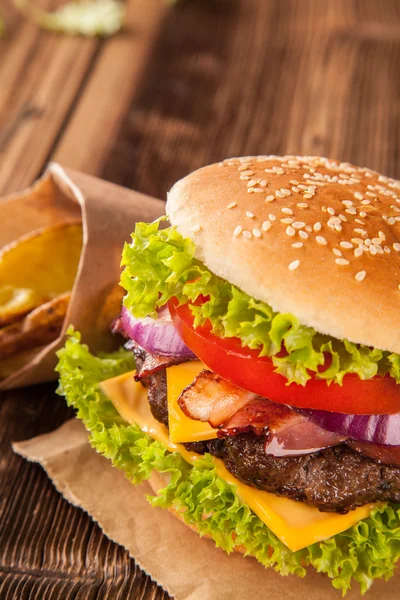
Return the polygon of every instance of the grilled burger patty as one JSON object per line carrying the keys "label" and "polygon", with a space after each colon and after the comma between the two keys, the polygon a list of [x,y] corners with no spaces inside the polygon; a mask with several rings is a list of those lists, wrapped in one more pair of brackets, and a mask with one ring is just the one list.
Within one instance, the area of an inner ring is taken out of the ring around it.
{"label": "grilled burger patty", "polygon": [[[365,457],[343,444],[314,453],[295,457],[276,457],[265,453],[263,437],[252,433],[244,433],[232,437],[185,444],[186,449],[202,454],[206,452],[222,459],[227,469],[241,481],[253,487],[283,496],[312,505],[325,512],[345,513],[359,506],[378,501],[400,502],[400,467],[382,465],[372,459]],[[153,416],[168,428],[167,382],[165,369],[161,369],[145,378],[143,382],[148,386],[148,398]],[[140,348],[134,351],[139,372],[146,353]]]}

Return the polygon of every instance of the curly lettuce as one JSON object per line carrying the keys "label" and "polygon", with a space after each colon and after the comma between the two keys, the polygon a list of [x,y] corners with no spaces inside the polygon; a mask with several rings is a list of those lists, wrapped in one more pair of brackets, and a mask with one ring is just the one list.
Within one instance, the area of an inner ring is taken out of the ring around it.
{"label": "curly lettuce", "polygon": [[122,419],[111,402],[100,390],[99,383],[103,380],[133,369],[132,354],[122,351],[111,355],[93,356],[87,346],[80,344],[80,334],[71,331],[65,347],[58,352],[59,360],[57,368],[60,375],[59,393],[65,396],[68,404],[74,407],[89,432],[91,445],[99,452],[112,461],[113,465],[123,470],[128,479],[134,483],[139,483],[149,478],[153,470],[170,475],[170,483],[155,495],[148,498],[152,505],[176,509],[187,523],[196,527],[201,535],[209,535],[219,547],[230,553],[238,546],[245,548],[246,554],[254,557],[266,567],[271,567],[282,575],[294,574],[304,578],[308,565],[332,578],[332,585],[344,595],[350,590],[353,582],[358,582],[362,595],[368,590],[375,579],[389,579],[393,575],[396,563],[400,558],[400,505],[386,505],[376,508],[369,517],[345,532],[296,552],[290,551],[248,507],[236,494],[234,487],[217,475],[210,456],[206,455],[193,465],[187,464],[179,453],[171,453],[159,442],[140,430],[138,426],[129,424]]}
{"label": "curly lettuce", "polygon": [[[125,267],[121,277],[121,285],[127,292],[124,301],[125,306],[137,317],[155,316],[156,310],[173,297],[177,297],[181,303],[189,303],[195,319],[195,326],[202,325],[208,318],[215,334],[223,338],[235,337],[240,339],[244,347],[259,350],[260,356],[268,356],[272,358],[275,369],[291,383],[305,385],[310,376],[341,384],[345,374],[354,373],[364,380],[378,375],[390,374],[400,384],[400,359],[399,355],[319,334],[313,328],[302,325],[294,315],[276,312],[266,303],[253,298],[232,284],[209,271],[206,266],[195,258],[195,245],[189,238],[185,238],[173,227],[159,229],[162,218],[152,223],[138,223],[132,236],[132,242],[124,247],[121,264]],[[194,304],[200,296],[208,298],[200,306]],[[278,356],[285,349],[285,356]]]}

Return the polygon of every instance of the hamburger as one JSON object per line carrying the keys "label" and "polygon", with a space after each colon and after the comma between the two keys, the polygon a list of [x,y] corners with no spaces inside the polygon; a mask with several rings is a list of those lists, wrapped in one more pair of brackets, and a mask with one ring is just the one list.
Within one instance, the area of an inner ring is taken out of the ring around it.
{"label": "hamburger", "polygon": [[152,223],[137,223],[130,243],[123,248],[121,285],[126,292],[121,313],[113,322],[113,332],[124,337],[124,347],[111,355],[93,356],[73,329],[59,355],[60,391],[85,422],[93,446],[136,483],[150,479],[155,491],[150,503],[170,510],[201,535],[206,535],[227,552],[240,551],[279,572],[305,576],[308,566],[326,574],[344,595],[356,582],[364,594],[377,578],[390,579],[400,556],[400,335],[396,320],[400,304],[400,183],[371,170],[320,157],[260,156],[229,159],[200,169],[175,184],[168,196],[165,216]]}

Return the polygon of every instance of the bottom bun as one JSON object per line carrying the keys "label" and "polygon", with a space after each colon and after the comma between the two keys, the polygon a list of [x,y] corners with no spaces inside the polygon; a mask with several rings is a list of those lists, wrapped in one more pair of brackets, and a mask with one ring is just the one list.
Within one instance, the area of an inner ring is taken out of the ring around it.
{"label": "bottom bun", "polygon": [[[159,490],[167,486],[169,482],[169,477],[159,473],[153,470],[148,482],[154,493],[158,494]],[[183,524],[194,532],[200,535],[197,527],[194,525],[186,523],[183,517],[183,514],[179,512],[172,508],[168,508],[169,512],[174,516],[180,520]],[[243,555],[247,552],[243,546],[235,546],[233,550]],[[204,534],[200,537],[207,538],[212,540],[212,537],[208,534]]]}

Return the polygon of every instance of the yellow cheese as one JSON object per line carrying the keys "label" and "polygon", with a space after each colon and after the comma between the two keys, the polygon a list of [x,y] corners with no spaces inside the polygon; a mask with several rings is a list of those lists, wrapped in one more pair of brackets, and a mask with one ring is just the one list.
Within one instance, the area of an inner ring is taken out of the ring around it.
{"label": "yellow cheese", "polygon": [[100,386],[103,391],[113,403],[116,409],[123,419],[131,424],[136,424],[146,433],[166,446],[170,452],[179,452],[187,462],[193,464],[200,455],[192,452],[188,452],[183,445],[174,444],[169,440],[168,431],[163,424],[159,423],[152,415],[147,398],[147,390],[138,382],[134,380],[135,371],[131,371],[120,376],[102,382]]}
{"label": "yellow cheese", "polygon": [[[333,513],[322,513],[315,508],[286,498],[281,498],[273,494],[255,489],[242,483],[231,474],[220,459],[213,458],[218,475],[230,484],[234,485],[239,496],[250,508],[290,550],[296,551],[314,543],[331,537],[348,529],[361,520],[369,516],[375,505],[368,505],[357,509],[345,515],[340,515]],[[131,371],[115,378],[105,381],[100,384],[103,391],[110,399],[123,419],[132,424],[136,423],[142,430],[165,445],[172,452],[179,452],[187,462],[192,464],[200,457],[196,453],[188,452],[183,445],[171,442],[165,427],[154,419],[151,413],[147,399],[147,392],[133,377],[135,372]],[[169,376],[168,384],[173,377]]]}
{"label": "yellow cheese", "polygon": [[203,370],[207,368],[201,361],[192,361],[173,366],[167,369],[167,389],[168,405],[169,427],[169,434],[170,440],[174,443],[183,443],[199,441],[216,438],[218,433],[208,423],[204,423],[191,419],[184,414],[178,403],[179,396],[186,387],[191,384],[197,375]]}

